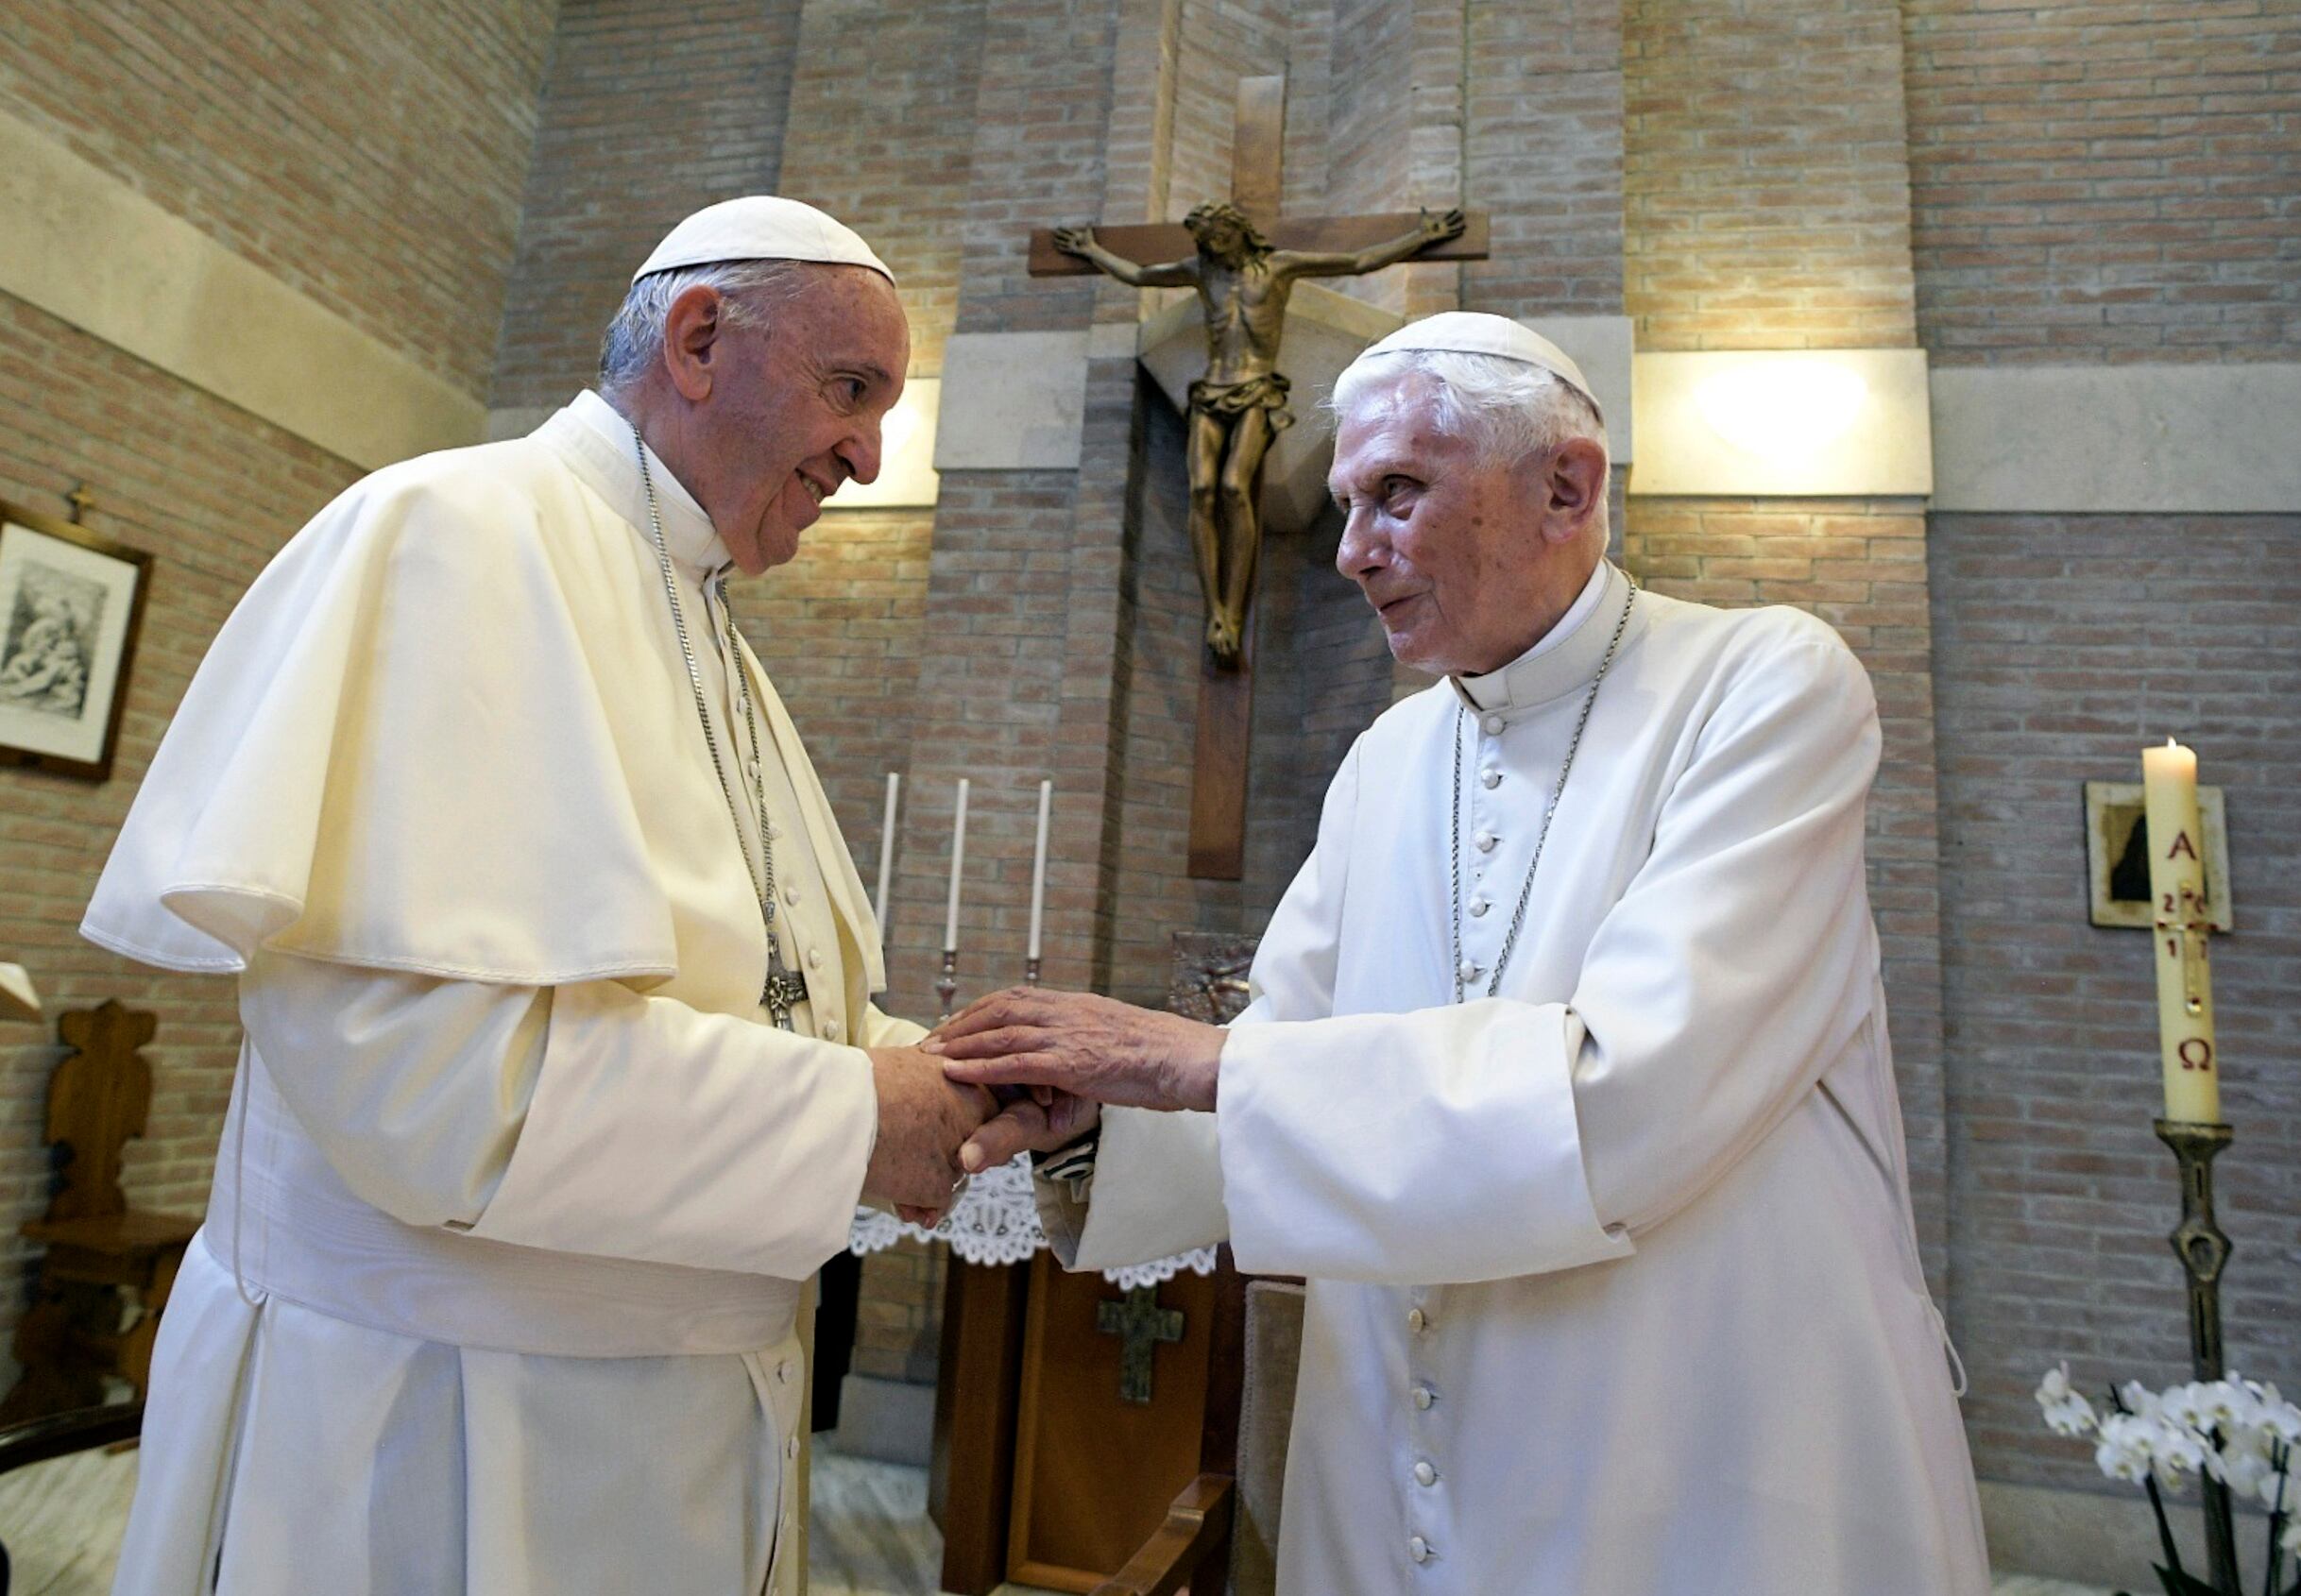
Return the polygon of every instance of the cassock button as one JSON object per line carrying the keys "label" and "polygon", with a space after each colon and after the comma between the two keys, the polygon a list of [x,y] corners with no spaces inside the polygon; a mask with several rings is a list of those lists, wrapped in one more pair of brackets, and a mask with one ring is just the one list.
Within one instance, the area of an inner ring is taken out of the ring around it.
{"label": "cassock button", "polygon": [[1481,830],[1474,834],[1474,844],[1481,852],[1491,852],[1496,845],[1498,839],[1494,833],[1485,830]]}
{"label": "cassock button", "polygon": [[1423,1333],[1428,1323],[1427,1317],[1423,1310],[1418,1307],[1410,1310],[1406,1317],[1407,1326],[1410,1332],[1417,1334]]}
{"label": "cassock button", "polygon": [[1490,736],[1498,735],[1503,731],[1505,724],[1503,717],[1495,713],[1488,713],[1482,717],[1480,723],[1482,731]]}
{"label": "cassock button", "polygon": [[1431,1554],[1430,1545],[1424,1537],[1418,1535],[1410,1537],[1407,1544],[1408,1554],[1413,1562],[1419,1565],[1426,1562]]}
{"label": "cassock button", "polygon": [[794,1435],[787,1440],[785,1451],[787,1459],[796,1459],[799,1454],[800,1443],[798,1436]]}
{"label": "cassock button", "polygon": [[1475,962],[1466,959],[1457,966],[1457,975],[1464,983],[1474,981],[1479,973],[1479,968]]}
{"label": "cassock button", "polygon": [[799,889],[793,884],[784,889],[783,896],[787,905],[794,907],[799,903],[801,895]]}
{"label": "cassock button", "polygon": [[1414,1467],[1413,1475],[1418,1485],[1427,1487],[1435,1485],[1438,1477],[1435,1468],[1427,1460],[1418,1462]]}
{"label": "cassock button", "polygon": [[776,1367],[777,1382],[788,1384],[793,1377],[794,1367],[793,1361],[787,1359],[779,1362]]}
{"label": "cassock button", "polygon": [[1415,1408],[1420,1411],[1427,1411],[1433,1406],[1436,1395],[1428,1385],[1416,1385],[1411,1392],[1411,1400]]}
{"label": "cassock button", "polygon": [[1491,790],[1498,787],[1502,780],[1502,773],[1497,768],[1488,767],[1480,772],[1480,778],[1484,787]]}
{"label": "cassock button", "polygon": [[810,948],[806,955],[806,961],[810,969],[821,969],[822,956],[819,948]]}
{"label": "cassock button", "polygon": [[1491,906],[1487,899],[1479,898],[1473,900],[1469,907],[1469,911],[1473,917],[1482,917],[1488,912]]}
{"label": "cassock button", "polygon": [[836,1018],[827,1018],[821,1022],[818,1028],[820,1037],[826,1040],[836,1041],[840,1039],[842,1027]]}

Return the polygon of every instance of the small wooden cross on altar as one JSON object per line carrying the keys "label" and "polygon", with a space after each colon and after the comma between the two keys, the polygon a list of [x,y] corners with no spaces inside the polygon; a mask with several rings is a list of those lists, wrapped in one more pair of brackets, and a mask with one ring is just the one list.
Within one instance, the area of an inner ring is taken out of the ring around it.
{"label": "small wooden cross on altar", "polygon": [[1290,290],[1302,278],[1361,275],[1407,259],[1475,260],[1486,257],[1486,220],[1457,211],[1287,220],[1279,216],[1283,156],[1284,78],[1241,78],[1235,128],[1232,199],[1200,205],[1183,224],[1037,230],[1031,236],[1030,269],[1034,277],[1102,272],[1134,287],[1193,287],[1206,314],[1207,373],[1189,389],[1190,539],[1208,609],[1193,775],[1188,874],[1201,878],[1237,879],[1242,874],[1252,706],[1253,607],[1262,531],[1258,500],[1264,460],[1276,433],[1292,424],[1287,380],[1276,367]]}
{"label": "small wooden cross on altar", "polygon": [[1180,1342],[1185,1334],[1185,1316],[1180,1311],[1158,1307],[1156,1286],[1141,1286],[1129,1291],[1122,1301],[1103,1299],[1097,1307],[1097,1332],[1120,1337],[1121,1346],[1120,1401],[1145,1406],[1151,1401],[1153,1359],[1156,1344]]}

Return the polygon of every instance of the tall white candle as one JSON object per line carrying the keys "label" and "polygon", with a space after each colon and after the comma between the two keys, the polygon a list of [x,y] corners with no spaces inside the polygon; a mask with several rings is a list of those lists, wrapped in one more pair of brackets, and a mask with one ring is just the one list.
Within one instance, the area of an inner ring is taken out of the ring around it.
{"label": "tall white candle", "polygon": [[2197,793],[2197,757],[2194,751],[2169,739],[2166,746],[2142,750],[2159,1002],[2161,1063],[2167,1120],[2207,1124],[2220,1123],[2219,1077],[2207,943],[2199,923],[2205,919],[2202,826]]}
{"label": "tall white candle", "polygon": [[1052,785],[1050,780],[1043,780],[1040,785],[1027,958],[1035,961],[1041,958],[1042,938],[1048,848]]}
{"label": "tall white candle", "polygon": [[892,865],[894,852],[900,776],[896,772],[887,773],[885,798],[874,913],[883,939],[886,925]]}
{"label": "tall white candle", "polygon": [[969,788],[969,779],[962,777],[957,780],[954,823],[944,947],[947,953],[958,948],[958,929]]}

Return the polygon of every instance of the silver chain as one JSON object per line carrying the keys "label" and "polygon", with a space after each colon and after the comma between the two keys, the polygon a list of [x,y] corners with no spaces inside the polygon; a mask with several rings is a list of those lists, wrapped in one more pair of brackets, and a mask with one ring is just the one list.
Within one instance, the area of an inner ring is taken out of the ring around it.
{"label": "silver chain", "polygon": [[749,740],[751,789],[758,823],[758,863],[756,869],[738,805],[720,755],[696,654],[690,639],[643,440],[635,425],[632,430],[655,546],[677,639],[712,765],[719,782],[749,878],[758,897],[766,932],[771,976],[783,970],[776,929],[776,878],[764,796],[761,755],[753,697],[744,669],[723,575],[718,584],[719,605],[725,624],[728,670],[735,679]]}
{"label": "silver chain", "polygon": [[[1485,996],[1497,997],[1505,970],[1519,940],[1530,904],[1531,892],[1551,827],[1599,690],[1615,657],[1638,593],[1634,579],[1629,579],[1629,592],[1597,671],[1583,701],[1561,767],[1545,809],[1532,857],[1505,941],[1493,966]],[[1463,974],[1460,872],[1461,857],[1462,725],[1466,712],[1457,701],[1453,731],[1452,794],[1450,873],[1451,951],[1453,963],[1453,1002],[1464,1002],[1466,985]]]}

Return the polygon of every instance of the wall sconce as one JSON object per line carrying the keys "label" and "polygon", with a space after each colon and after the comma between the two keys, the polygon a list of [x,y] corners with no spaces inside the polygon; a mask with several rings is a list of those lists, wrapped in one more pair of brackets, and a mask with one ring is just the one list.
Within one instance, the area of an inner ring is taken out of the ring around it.
{"label": "wall sconce", "polygon": [[0,1019],[36,1021],[41,1017],[43,1010],[41,1002],[28,974],[21,964],[0,961]]}
{"label": "wall sconce", "polygon": [[826,505],[827,512],[933,506],[939,495],[939,476],[933,465],[942,382],[937,377],[914,377],[908,379],[902,397],[881,423],[881,471],[874,484],[846,483]]}
{"label": "wall sconce", "polygon": [[1925,353],[1918,349],[1844,349],[1803,351],[1711,351],[1638,354],[1633,359],[1633,399],[1642,443],[1628,489],[1636,494],[1779,497],[1926,495],[1932,490],[1932,451]]}

